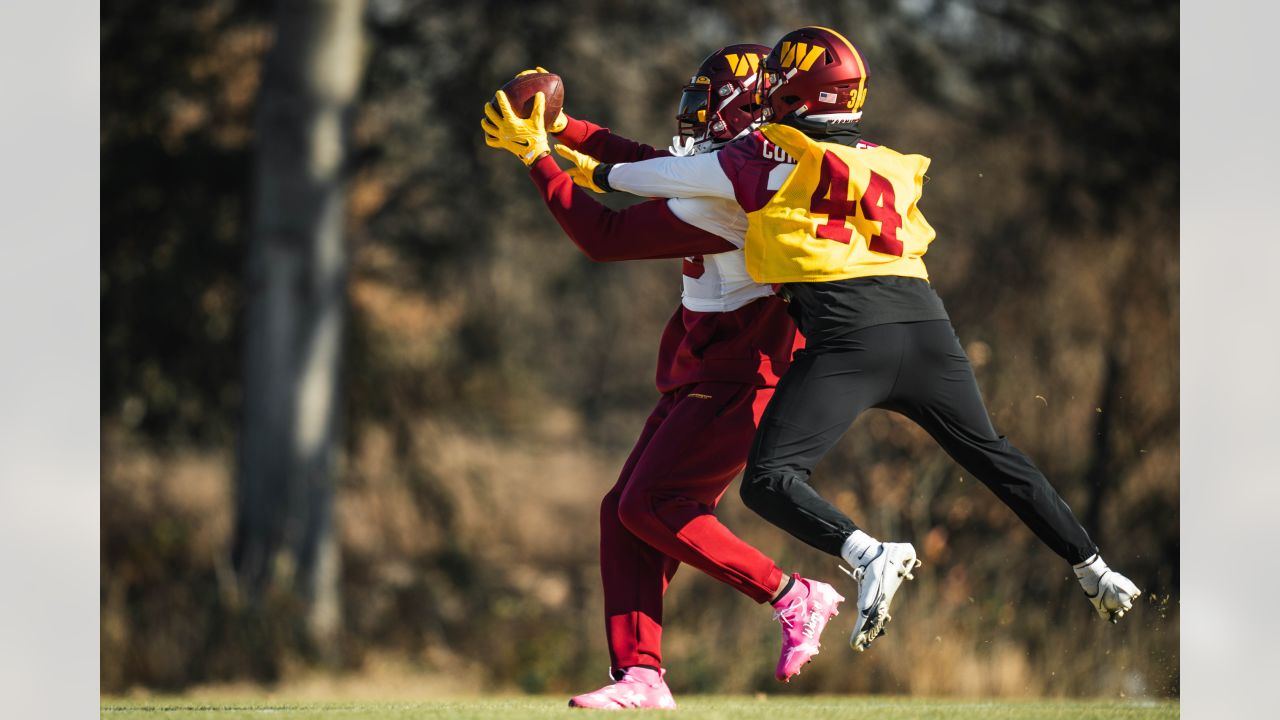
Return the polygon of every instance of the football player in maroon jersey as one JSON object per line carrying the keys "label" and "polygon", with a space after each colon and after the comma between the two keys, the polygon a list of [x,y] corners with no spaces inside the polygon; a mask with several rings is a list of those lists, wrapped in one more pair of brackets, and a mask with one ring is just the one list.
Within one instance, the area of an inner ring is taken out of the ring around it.
{"label": "football player in maroon jersey", "polygon": [[575,153],[574,181],[593,189],[618,189],[649,197],[708,197],[734,201],[748,219],[747,253],[758,279],[780,283],[807,344],[779,385],[759,425],[742,484],[743,501],[762,516],[812,546],[848,561],[859,587],[859,620],[849,642],[860,651],[881,633],[895,592],[919,561],[911,544],[879,542],[818,494],[809,482],[812,470],[864,408],[893,409],[923,426],[950,456],[992,490],[1048,547],[1069,562],[1098,614],[1115,623],[1141,593],[1129,579],[1109,569],[1078,519],[1037,467],[992,426],[972,370],[940,299],[928,281],[922,258],[934,234],[915,206],[926,160],[860,142],[858,128],[868,75],[863,57],[846,37],[829,28],[807,27],[785,34],[762,62],[758,82],[761,118],[773,123],[713,153],[610,165]]}
{"label": "football player in maroon jersey", "polygon": [[[743,467],[760,415],[802,339],[773,288],[753,282],[746,272],[741,248],[745,226],[734,203],[716,199],[654,200],[615,212],[592,199],[552,160],[545,146],[529,146],[513,123],[543,123],[543,106],[536,103],[528,121],[517,118],[500,92],[496,109],[487,104],[483,127],[489,145],[506,148],[524,160],[549,210],[582,253],[598,261],[682,258],[683,295],[661,338],[656,385],[662,393],[618,479],[601,504],[600,559],[613,684],[570,700],[571,707],[675,707],[663,678],[660,649],[663,592],[680,563],[688,563],[761,603],[771,603],[784,635],[776,677],[786,681],[818,652],[819,635],[843,598],[828,584],[784,573],[772,560],[731,533],[712,513],[727,488]],[[550,127],[559,144],[619,163],[710,150],[749,132],[753,124],[753,93],[759,61],[768,47],[733,44],[707,56],[683,90],[677,116],[679,133],[669,152],[623,138],[599,126],[561,114]]]}

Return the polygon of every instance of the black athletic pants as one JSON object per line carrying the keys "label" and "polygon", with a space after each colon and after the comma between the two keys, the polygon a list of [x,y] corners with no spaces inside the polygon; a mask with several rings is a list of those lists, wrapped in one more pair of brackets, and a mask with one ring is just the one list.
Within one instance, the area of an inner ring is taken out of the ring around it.
{"label": "black athletic pants", "polygon": [[1098,551],[1075,515],[1029,458],[993,430],[971,367],[948,320],[874,325],[845,336],[839,349],[801,351],[780,382],[755,435],[741,489],[742,501],[761,516],[813,547],[838,557],[845,540],[858,527],[808,485],[812,469],[866,408],[881,408],[898,412],[922,426],[956,462],[990,488],[1052,550],[1074,565]]}

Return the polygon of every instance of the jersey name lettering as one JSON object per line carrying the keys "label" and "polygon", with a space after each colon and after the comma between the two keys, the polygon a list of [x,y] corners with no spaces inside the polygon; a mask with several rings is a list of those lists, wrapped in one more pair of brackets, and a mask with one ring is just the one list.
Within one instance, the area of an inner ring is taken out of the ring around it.
{"label": "jersey name lettering", "polygon": [[767,160],[790,164],[794,164],[797,162],[787,152],[780,147],[766,140],[762,140],[761,149],[762,147],[762,157]]}

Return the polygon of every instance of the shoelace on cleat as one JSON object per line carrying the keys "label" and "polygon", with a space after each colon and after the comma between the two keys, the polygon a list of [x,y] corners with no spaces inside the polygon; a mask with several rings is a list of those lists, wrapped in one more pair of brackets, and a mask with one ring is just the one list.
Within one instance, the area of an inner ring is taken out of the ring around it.
{"label": "shoelace on cleat", "polygon": [[774,615],[774,619],[784,624],[788,627],[794,627],[788,614],[793,613],[798,609],[803,610],[803,605],[807,597],[805,598],[798,598],[792,601],[791,604],[784,608],[775,608]]}
{"label": "shoelace on cleat", "polygon": [[866,570],[866,566],[859,566],[853,569],[852,571],[846,568],[842,565],[838,564],[837,567],[843,572],[854,580],[855,582],[860,584],[862,579],[865,575]]}

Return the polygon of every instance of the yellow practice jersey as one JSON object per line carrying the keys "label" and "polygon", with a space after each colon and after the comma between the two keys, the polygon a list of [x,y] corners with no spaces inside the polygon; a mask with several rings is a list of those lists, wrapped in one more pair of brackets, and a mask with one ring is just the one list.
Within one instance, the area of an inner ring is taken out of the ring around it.
{"label": "yellow practice jersey", "polygon": [[814,141],[792,127],[773,123],[762,128],[766,156],[770,142],[796,160],[795,167],[768,201],[757,207],[746,207],[749,222],[745,240],[746,269],[754,280],[761,283],[816,282],[871,276],[901,276],[928,279],[923,257],[936,234],[917,207],[929,158],[919,155],[905,155],[885,147],[856,148]]}

